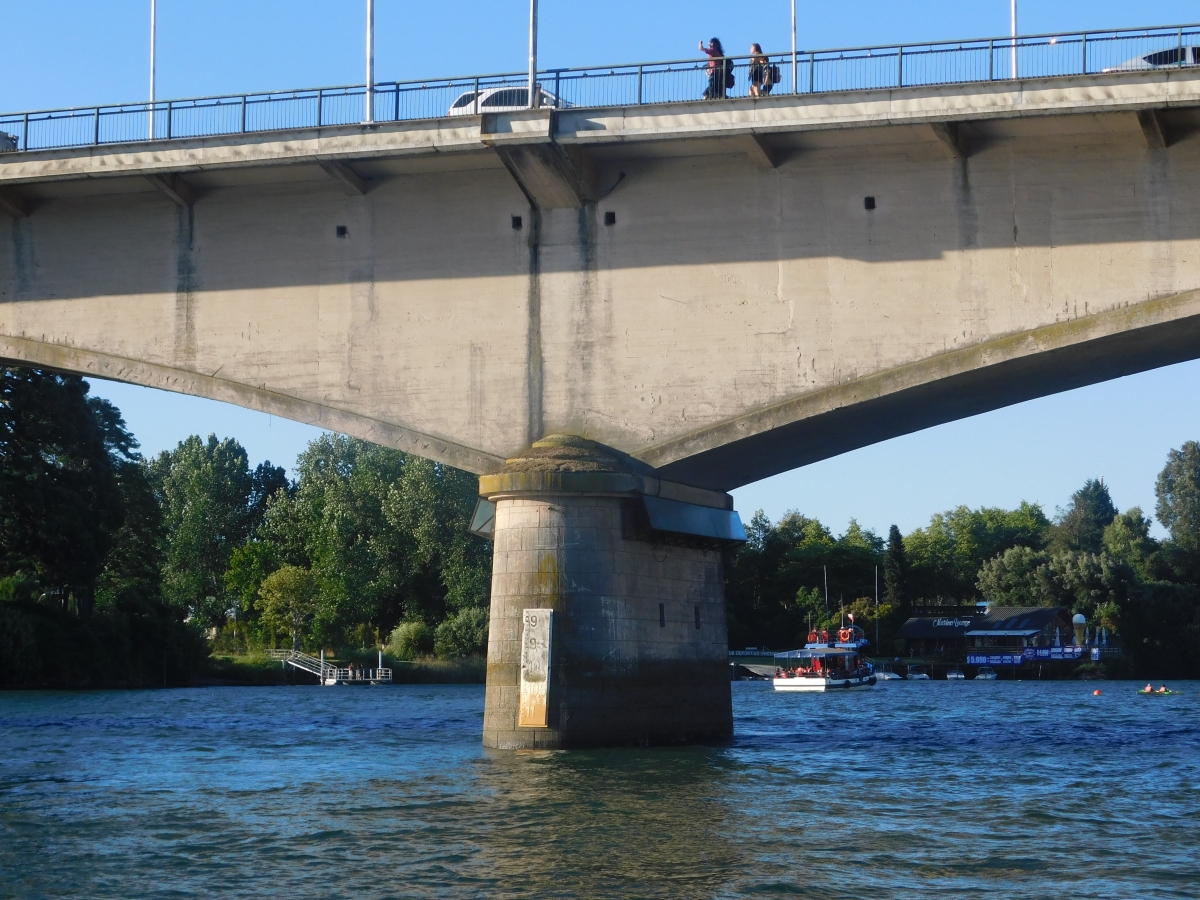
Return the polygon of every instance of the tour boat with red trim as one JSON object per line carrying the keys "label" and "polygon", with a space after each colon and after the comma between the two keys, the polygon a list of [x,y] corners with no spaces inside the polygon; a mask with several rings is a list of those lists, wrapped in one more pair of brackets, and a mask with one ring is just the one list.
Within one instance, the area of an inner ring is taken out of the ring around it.
{"label": "tour boat with red trim", "polygon": [[877,680],[872,667],[862,656],[862,648],[869,643],[862,629],[856,626],[842,627],[834,636],[825,630],[811,632],[807,643],[803,649],[774,654],[776,666],[774,690],[788,692],[817,692],[873,688]]}

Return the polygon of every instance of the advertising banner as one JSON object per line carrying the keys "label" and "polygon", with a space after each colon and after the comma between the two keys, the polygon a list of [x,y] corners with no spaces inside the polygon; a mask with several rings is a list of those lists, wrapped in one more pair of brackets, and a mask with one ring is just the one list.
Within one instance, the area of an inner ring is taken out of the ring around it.
{"label": "advertising banner", "polygon": [[970,665],[981,665],[998,666],[1021,665],[1025,659],[1021,653],[1003,652],[1001,653],[968,653],[966,662]]}
{"label": "advertising banner", "polygon": [[1073,645],[1071,646],[1036,648],[1025,648],[1023,652],[1024,658],[1031,661],[1062,660],[1076,660],[1082,657],[1085,648]]}

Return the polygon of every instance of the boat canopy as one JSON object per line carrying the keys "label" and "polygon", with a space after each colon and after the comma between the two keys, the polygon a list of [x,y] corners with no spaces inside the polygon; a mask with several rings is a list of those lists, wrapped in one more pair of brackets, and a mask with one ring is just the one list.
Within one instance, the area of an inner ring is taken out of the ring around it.
{"label": "boat canopy", "polygon": [[776,659],[785,658],[805,658],[835,656],[851,656],[858,655],[858,651],[850,649],[835,647],[818,647],[816,648],[807,648],[776,653],[774,655]]}

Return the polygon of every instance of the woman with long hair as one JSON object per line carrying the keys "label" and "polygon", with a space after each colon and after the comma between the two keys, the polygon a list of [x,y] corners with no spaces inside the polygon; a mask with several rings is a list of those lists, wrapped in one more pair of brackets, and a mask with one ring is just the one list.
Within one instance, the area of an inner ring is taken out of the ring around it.
{"label": "woman with long hair", "polygon": [[751,97],[764,96],[769,94],[773,85],[772,72],[769,59],[763,53],[759,43],[752,43],[750,48],[749,77],[750,85],[749,92]]}
{"label": "woman with long hair", "polygon": [[731,62],[724,59],[725,55],[720,39],[713,37],[706,47],[702,39],[699,43],[699,49],[708,56],[707,70],[708,76],[708,86],[704,93],[704,99],[724,99],[726,95],[726,71]]}

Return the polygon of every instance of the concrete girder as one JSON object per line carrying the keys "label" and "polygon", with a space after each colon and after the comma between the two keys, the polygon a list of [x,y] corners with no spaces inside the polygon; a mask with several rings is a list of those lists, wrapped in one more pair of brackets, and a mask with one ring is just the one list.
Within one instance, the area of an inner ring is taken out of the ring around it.
{"label": "concrete girder", "polygon": [[1170,144],[1166,130],[1159,111],[1152,109],[1146,109],[1136,112],[1137,119],[1147,145],[1148,149],[1166,149]]}
{"label": "concrete girder", "polygon": [[18,192],[10,189],[0,191],[0,209],[7,213],[14,218],[23,218],[29,216],[31,212],[31,206],[27,198]]}
{"label": "concrete girder", "polygon": [[143,177],[153,186],[159,190],[178,206],[184,209],[192,207],[196,201],[197,197],[196,191],[178,174],[149,174]]}
{"label": "concrete girder", "polygon": [[752,162],[764,169],[776,169],[782,160],[782,154],[772,143],[769,139],[757,134],[749,134],[741,137],[740,140]]}
{"label": "concrete girder", "polygon": [[350,196],[364,196],[371,187],[371,181],[358,174],[349,164],[336,160],[324,160],[319,162],[320,167],[332,178],[344,187]]}
{"label": "concrete girder", "polygon": [[480,140],[493,148],[534,209],[577,209],[598,199],[595,167],[586,153],[579,149],[569,150],[555,140],[556,111],[551,109],[536,109],[508,116],[497,114],[485,114],[480,117]]}
{"label": "concrete girder", "polygon": [[931,122],[928,126],[939,145],[946,154],[948,158],[953,160],[967,157],[961,137],[958,123],[952,122]]}

